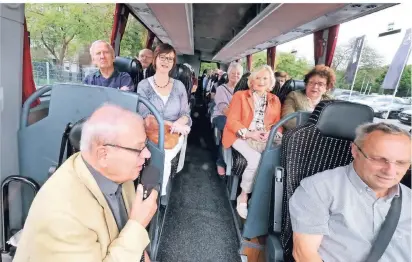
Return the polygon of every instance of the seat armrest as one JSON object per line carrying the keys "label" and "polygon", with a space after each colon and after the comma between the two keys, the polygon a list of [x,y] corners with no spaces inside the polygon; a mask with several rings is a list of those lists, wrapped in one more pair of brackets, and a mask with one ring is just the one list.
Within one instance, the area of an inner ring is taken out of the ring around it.
{"label": "seat armrest", "polygon": [[218,146],[220,144],[221,138],[221,131],[216,127],[214,127],[214,132],[215,144]]}
{"label": "seat armrest", "polygon": [[231,175],[232,165],[233,164],[232,159],[232,149],[231,147],[227,149],[223,149],[223,158],[226,164],[226,175],[229,176]]}
{"label": "seat armrest", "polygon": [[277,167],[276,166],[275,171],[273,179],[273,204],[274,206],[273,210],[274,214],[273,219],[274,219],[273,224],[273,231],[280,234],[282,229],[281,227],[282,223],[283,201],[283,189],[284,171],[283,167]]}

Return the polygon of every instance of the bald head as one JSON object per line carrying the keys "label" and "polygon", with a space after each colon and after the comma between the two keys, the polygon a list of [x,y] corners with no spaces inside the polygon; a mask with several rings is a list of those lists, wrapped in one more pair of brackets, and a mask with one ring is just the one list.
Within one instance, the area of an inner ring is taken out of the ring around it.
{"label": "bald head", "polygon": [[117,143],[120,137],[127,136],[129,132],[138,135],[145,135],[143,118],[138,114],[125,109],[119,106],[111,104],[105,104],[96,110],[84,124],[82,130],[81,143],[80,148],[82,152],[93,150],[93,147],[102,145],[108,143]]}
{"label": "bald head", "polygon": [[143,69],[146,69],[153,61],[153,54],[152,50],[148,49],[141,49],[138,55],[138,59],[142,65]]}
{"label": "bald head", "polygon": [[80,149],[83,159],[102,175],[115,182],[120,184],[129,181],[135,180],[139,175],[145,160],[151,157],[150,151],[147,149],[146,136],[143,119],[138,114],[111,104],[106,104],[96,110],[84,124],[82,130]]}

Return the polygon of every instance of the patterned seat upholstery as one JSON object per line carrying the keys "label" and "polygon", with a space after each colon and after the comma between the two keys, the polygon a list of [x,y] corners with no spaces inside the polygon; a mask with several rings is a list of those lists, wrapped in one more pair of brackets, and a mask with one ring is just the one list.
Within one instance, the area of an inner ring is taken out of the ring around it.
{"label": "patterned seat upholstery", "polygon": [[243,157],[244,156],[237,151],[237,150],[232,147],[232,175],[239,176],[241,176],[246,168],[247,164],[247,160]]}
{"label": "patterned seat upholstery", "polygon": [[292,239],[292,229],[290,219],[288,202],[302,179],[322,171],[349,164],[353,159],[351,153],[350,146],[355,137],[355,131],[356,127],[364,123],[373,122],[373,111],[369,106],[342,101],[324,101],[319,103],[310,117],[307,123],[285,133],[282,140],[282,145],[281,164],[285,171],[284,176],[282,223],[282,229],[280,238],[283,248],[285,261],[294,261],[292,255],[293,244]]}

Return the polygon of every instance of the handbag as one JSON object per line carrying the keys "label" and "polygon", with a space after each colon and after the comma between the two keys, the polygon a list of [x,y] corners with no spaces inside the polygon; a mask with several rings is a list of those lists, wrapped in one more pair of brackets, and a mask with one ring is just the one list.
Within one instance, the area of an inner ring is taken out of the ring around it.
{"label": "handbag", "polygon": [[[146,134],[149,140],[156,144],[158,144],[159,138],[159,126],[155,118],[153,117],[147,117],[145,120],[145,126]],[[166,124],[164,126],[165,133],[164,131],[165,138],[164,136],[164,148],[167,149],[171,149],[175,147],[178,144],[180,135],[177,133],[171,133],[170,130],[171,126]]]}

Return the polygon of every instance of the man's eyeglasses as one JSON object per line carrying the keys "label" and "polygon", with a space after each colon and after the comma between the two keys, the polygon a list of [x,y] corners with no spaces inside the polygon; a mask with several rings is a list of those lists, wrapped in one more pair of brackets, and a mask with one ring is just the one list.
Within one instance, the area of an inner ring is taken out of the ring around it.
{"label": "man's eyeglasses", "polygon": [[167,62],[172,63],[173,63],[174,59],[174,57],[159,56],[160,61],[164,62],[165,61],[167,60]]}
{"label": "man's eyeglasses", "polygon": [[385,166],[390,163],[393,163],[396,167],[401,168],[406,168],[410,166],[412,162],[408,161],[391,161],[385,158],[381,157],[371,157],[367,156],[359,146],[355,143],[354,144],[362,154],[364,157],[377,165],[381,166]]}
{"label": "man's eyeglasses", "polygon": [[309,86],[313,86],[317,85],[322,88],[326,87],[326,84],[322,82],[315,82],[309,81],[308,84]]}
{"label": "man's eyeglasses", "polygon": [[142,149],[136,149],[122,146],[108,143],[106,144],[104,144],[104,146],[108,146],[118,148],[125,150],[132,151],[130,152],[138,153],[138,156],[140,156],[141,152],[145,150],[147,147],[148,140],[146,138],[145,145]]}

